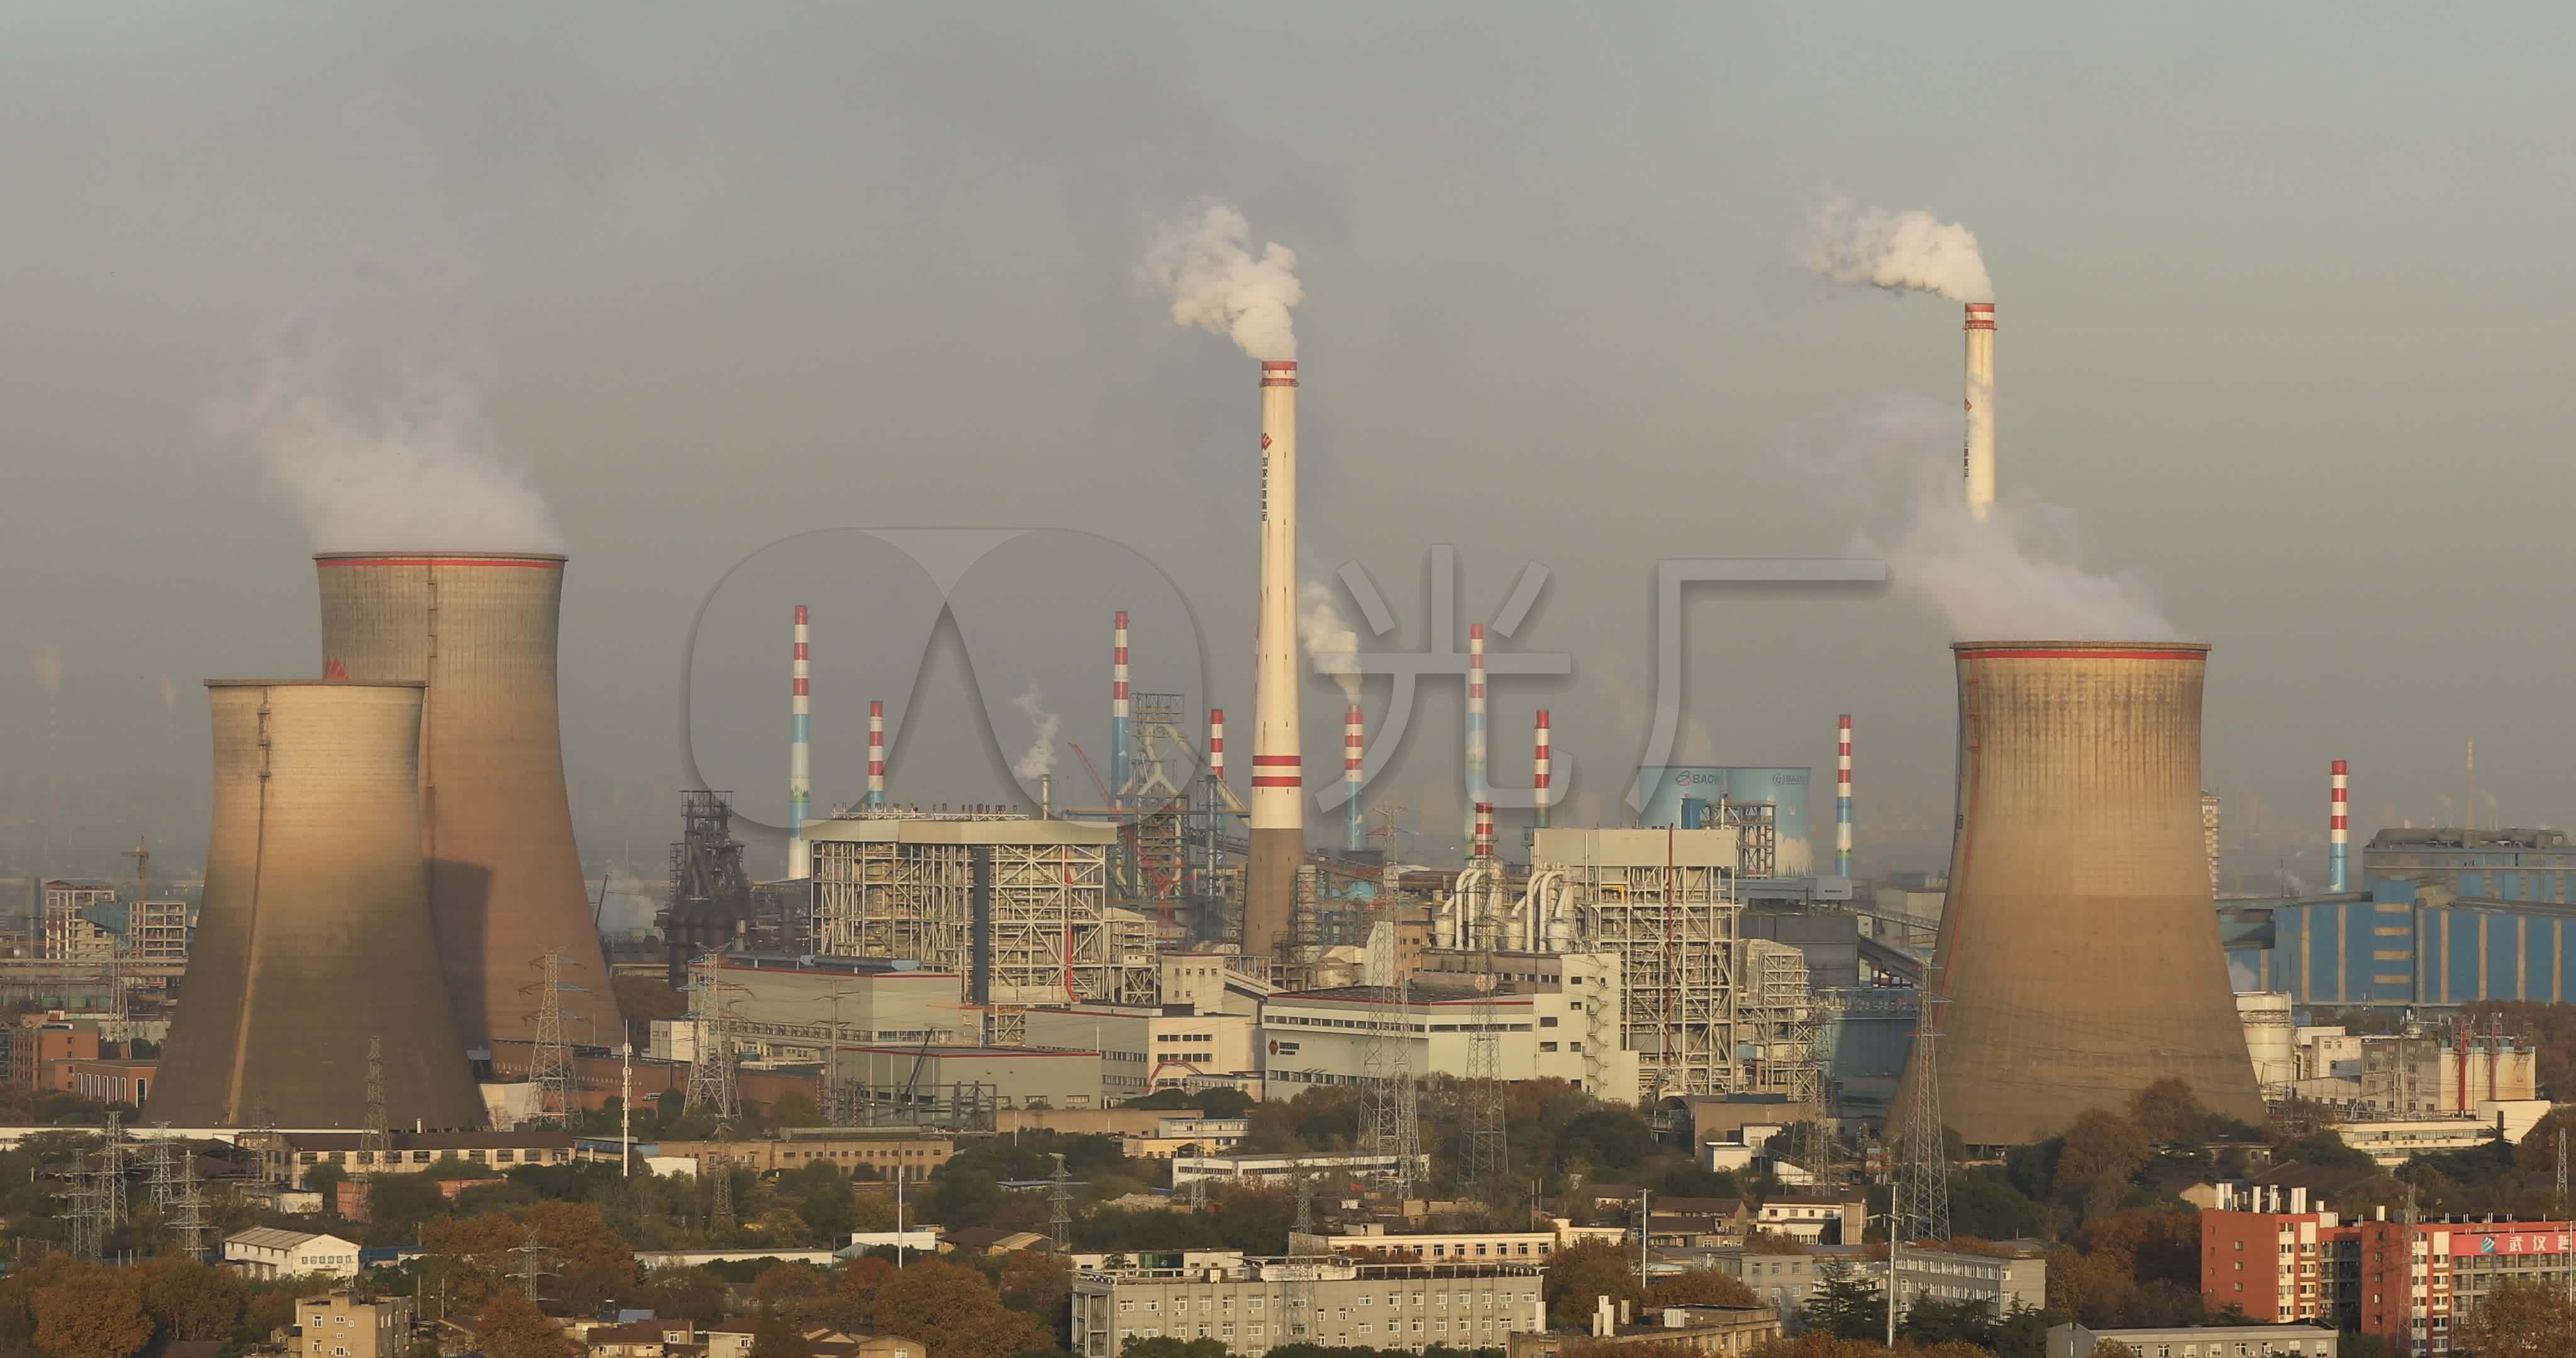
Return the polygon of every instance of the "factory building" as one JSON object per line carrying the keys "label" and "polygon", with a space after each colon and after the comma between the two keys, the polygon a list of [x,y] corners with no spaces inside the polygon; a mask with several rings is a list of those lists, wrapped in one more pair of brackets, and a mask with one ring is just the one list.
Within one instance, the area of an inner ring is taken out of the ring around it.
{"label": "factory building", "polygon": [[2363,892],[2323,895],[2263,904],[2233,902],[2224,926],[2231,969],[2241,984],[2288,993],[2299,1006],[2446,1006],[2487,1000],[2576,1001],[2576,969],[2568,960],[2576,941],[2576,907],[2546,901],[2456,896],[2442,883],[2377,879]]}
{"label": "factory building", "polygon": [[[1637,1087],[1636,1054],[1620,1047],[1619,959],[1615,953],[1469,953],[1432,949],[1401,1001],[1402,1058],[1418,1076],[1466,1071],[1472,1037],[1489,1021],[1499,1032],[1498,1071],[1504,1080],[1563,1079],[1604,1098],[1627,1099]],[[1368,1072],[1368,1048],[1391,1014],[1382,986],[1352,986],[1274,995],[1264,1007],[1260,1025],[1266,1087],[1274,1097],[1291,1097],[1301,1085],[1359,1084]],[[1477,979],[1491,976],[1491,997],[1481,999]]]}
{"label": "factory building", "polygon": [[1183,1004],[1145,1007],[1070,1006],[1029,1009],[1025,1016],[1026,1040],[1032,1047],[1097,1049],[1103,1069],[1102,1099],[1121,1102],[1160,1090],[1184,1088],[1189,1076],[1258,1071],[1259,1018],[1250,1006],[1237,1013],[1203,1013]]}
{"label": "factory building", "polygon": [[987,1040],[1010,1046],[1026,1041],[1021,1013],[1034,1006],[1095,1003],[1127,1006],[1160,1003],[1154,920],[1108,904],[1107,861],[1119,838],[1115,824],[968,814],[857,814],[808,823],[805,834],[814,876],[813,950],[823,957],[910,960],[958,978],[958,1000],[988,1014]]}
{"label": "factory building", "polygon": [[946,1111],[1033,1108],[1085,1109],[1101,1106],[1103,1061],[1096,1050],[1063,1050],[1016,1047],[919,1045],[914,1046],[853,1045],[840,1049],[832,1075],[845,1096],[868,1108],[900,1112],[913,1105],[937,1106]]}
{"label": "factory building", "polygon": [[[980,1034],[980,1017],[959,1000],[960,977],[903,959],[769,956],[723,952],[692,964],[693,983],[711,989],[729,1013],[725,1023],[737,1042],[770,1057],[791,1056],[810,1060],[834,1041],[872,1044],[969,1043]],[[656,1021],[673,1025],[673,1037],[686,1043],[693,1020]]]}
{"label": "factory building", "polygon": [[1700,766],[1657,766],[1640,769],[1636,788],[1639,805],[1637,825],[1649,828],[1706,829],[1722,825],[1721,808],[1767,805],[1776,836],[1776,856],[1769,871],[1748,875],[1781,878],[1805,877],[1815,869],[1807,822],[1807,805],[1812,772],[1806,767]]}
{"label": "factory building", "polygon": [[2518,902],[2571,903],[2569,877],[2576,872],[2576,849],[2563,831],[2529,828],[2486,830],[2447,828],[2379,830],[2363,850],[2364,880],[2374,882],[2384,879],[2430,882],[2444,886],[2456,897]]}

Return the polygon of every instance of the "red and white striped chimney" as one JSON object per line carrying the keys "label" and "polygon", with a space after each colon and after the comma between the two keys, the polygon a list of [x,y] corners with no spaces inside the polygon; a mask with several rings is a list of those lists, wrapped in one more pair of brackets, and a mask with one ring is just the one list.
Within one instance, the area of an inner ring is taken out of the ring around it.
{"label": "red and white striped chimney", "polygon": [[1847,713],[1839,716],[1836,815],[1836,874],[1848,882],[1852,875],[1852,719]]}
{"label": "red and white striped chimney", "polygon": [[1115,612],[1113,626],[1112,713],[1110,791],[1113,803],[1128,794],[1131,781],[1131,739],[1129,693],[1128,612]]}
{"label": "red and white striped chimney", "polygon": [[1474,810],[1473,856],[1477,861],[1490,860],[1494,857],[1495,840],[1493,807],[1491,803],[1478,803]]}
{"label": "red and white striped chimney", "polygon": [[1209,726],[1207,768],[1207,776],[1221,785],[1225,779],[1225,726],[1223,709],[1211,708],[1209,712]]}
{"label": "red and white striped chimney", "polygon": [[1293,936],[1297,871],[1304,854],[1302,777],[1297,668],[1296,405],[1300,376],[1295,361],[1269,360],[1260,365],[1262,481],[1259,609],[1256,622],[1255,737],[1245,890],[1243,951],[1257,968],[1267,963]]}
{"label": "red and white striped chimney", "polygon": [[886,795],[884,705],[882,700],[871,700],[869,707],[868,738],[868,803],[871,808],[880,809],[884,808]]}
{"label": "red and white striped chimney", "polygon": [[2330,776],[2330,825],[2328,891],[2342,892],[2347,890],[2348,819],[2347,814],[2348,772],[2347,760],[2332,760]]}
{"label": "red and white striped chimney", "polygon": [[1550,714],[1547,709],[1538,709],[1535,715],[1533,780],[1534,828],[1548,828],[1550,823],[1551,790],[1551,745]]}
{"label": "red and white striped chimney", "polygon": [[1364,805],[1361,793],[1364,780],[1364,754],[1363,713],[1360,705],[1353,701],[1346,710],[1344,775],[1347,798],[1345,802],[1345,852],[1357,853],[1365,847]]}

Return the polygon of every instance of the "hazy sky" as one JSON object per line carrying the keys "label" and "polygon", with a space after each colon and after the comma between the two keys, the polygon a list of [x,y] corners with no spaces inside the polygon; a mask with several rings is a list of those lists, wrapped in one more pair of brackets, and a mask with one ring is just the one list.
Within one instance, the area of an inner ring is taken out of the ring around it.
{"label": "hazy sky", "polygon": [[[819,654],[870,667],[817,690],[818,802],[856,797],[865,698],[919,710],[897,753],[898,796],[999,800],[1031,731],[1010,700],[1034,687],[1072,741],[1105,755],[1106,612],[1135,594],[1160,631],[1137,684],[1201,691],[1179,641],[1194,625],[1214,700],[1250,718],[1254,374],[1220,337],[1175,328],[1136,267],[1156,222],[1216,198],[1299,256],[1306,573],[1363,562],[1419,647],[1428,546],[1457,547],[1463,624],[1495,613],[1527,560],[1554,574],[1515,647],[1572,654],[1572,679],[1495,685],[1495,781],[1525,782],[1528,709],[1546,702],[1584,814],[1612,815],[1645,739],[1654,561],[1667,555],[1836,555],[1898,535],[1913,480],[1955,460],[1961,343],[1954,303],[1831,290],[1796,271],[1788,242],[1823,196],[1936,212],[1975,231],[1997,286],[2003,497],[2074,563],[2150,592],[2182,633],[2213,642],[2205,763],[2240,826],[2238,869],[2321,841],[2326,760],[2353,760],[2355,829],[2457,816],[2474,734],[2482,820],[2573,821],[2568,438],[2576,23],[2565,6],[2150,6],[1270,6],[80,6],[28,2],[0,17],[0,418],[10,479],[0,502],[0,804],[99,855],[141,830],[202,842],[206,678],[318,671],[310,533],[225,423],[283,345],[333,357],[316,390],[378,433],[386,392],[436,389],[540,492],[572,556],[563,646],[567,760],[586,856],[657,873],[692,732],[703,773],[766,815],[783,808],[786,606],[815,606]],[[1898,590],[1840,601],[1698,599],[1690,606],[1688,759],[1831,766],[1834,713],[1857,714],[1864,866],[1934,866],[1947,832],[1954,692],[1939,616]],[[954,665],[907,704],[926,585],[844,536],[763,552],[809,530],[927,524],[1087,530],[1134,550],[1008,559],[968,584],[989,741]],[[1387,787],[1433,834],[1455,832],[1456,689],[1426,693]],[[1308,702],[1309,767],[1337,764],[1334,690],[1317,679]],[[691,620],[709,599],[721,656],[689,656]]]}

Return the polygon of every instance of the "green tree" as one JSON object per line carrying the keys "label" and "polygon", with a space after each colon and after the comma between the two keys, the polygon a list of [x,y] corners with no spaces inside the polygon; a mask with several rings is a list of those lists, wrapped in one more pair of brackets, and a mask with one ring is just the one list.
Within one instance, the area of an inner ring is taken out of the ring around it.
{"label": "green tree", "polygon": [[1121,1345],[1120,1358],[1229,1358],[1230,1349],[1219,1339],[1182,1339],[1170,1337],[1142,1338],[1130,1335]]}
{"label": "green tree", "polygon": [[2145,1134],[2124,1118],[2099,1108],[2080,1114],[2062,1137],[2064,1145],[2055,1170],[2054,1185],[2058,1199],[2080,1209],[2087,1217],[2104,1214],[2116,1209],[2127,1192],[2132,1176],[2147,1162],[2149,1147]]}
{"label": "green tree", "polygon": [[1655,1277],[1646,1291],[1647,1308],[1700,1305],[1729,1306],[1757,1306],[1762,1304],[1752,1289],[1734,1275],[1711,1268],[1694,1268]]}
{"label": "green tree", "polygon": [[1846,1339],[1866,1339],[1884,1336],[1887,1306],[1880,1288],[1854,1276],[1849,1264],[1838,1258],[1828,1258],[1818,1265],[1819,1282],[1801,1308],[1801,1319],[1809,1332]]}
{"label": "green tree", "polygon": [[892,1333],[923,1343],[928,1358],[1011,1358],[1050,1346],[1052,1339],[1034,1317],[1005,1307],[992,1283],[977,1270],[934,1257],[919,1260],[887,1277],[878,1288],[875,1305],[882,1322],[890,1323]]}
{"label": "green tree", "polygon": [[794,1323],[770,1301],[764,1299],[760,1304],[749,1358],[810,1358],[811,1348],[799,1333]]}
{"label": "green tree", "polygon": [[943,1225],[953,1228],[987,1225],[1001,1201],[996,1176],[986,1171],[973,1168],[958,1169],[952,1164],[941,1168],[934,1178],[930,1199],[924,1206],[925,1214]]}
{"label": "green tree", "polygon": [[324,1213],[336,1214],[338,1186],[349,1179],[346,1170],[340,1165],[324,1162],[305,1169],[302,1176],[302,1186],[321,1195]]}
{"label": "green tree", "polygon": [[2179,1078],[2167,1077],[2153,1082],[2133,1096],[2129,1108],[2130,1117],[2153,1142],[2160,1144],[2196,1144],[2208,1138],[2210,1116],[2188,1084]]}

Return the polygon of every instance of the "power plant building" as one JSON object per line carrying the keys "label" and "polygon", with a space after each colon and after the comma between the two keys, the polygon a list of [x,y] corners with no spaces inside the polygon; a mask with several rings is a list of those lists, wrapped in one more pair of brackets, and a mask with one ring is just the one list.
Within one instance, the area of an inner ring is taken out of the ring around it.
{"label": "power plant building", "polygon": [[[1973,1147],[2044,1141],[2089,1108],[2123,1109],[2138,1091],[2162,1078],[2182,1079],[2214,1113],[2256,1123],[2264,1113],[2232,995],[2208,878],[2200,809],[2200,728],[2207,647],[2195,644],[2031,641],[1955,645],[1959,712],[1957,827],[1934,971],[1937,1091],[1943,1118]],[[1918,1033],[1911,1061],[1924,1060],[1929,1045]]]}
{"label": "power plant building", "polygon": [[2230,967],[2241,985],[2287,992],[2301,1006],[2440,1006],[2488,1001],[2576,1002],[2576,907],[2549,902],[2457,897],[2441,884],[2381,879],[2370,882],[2368,890],[2264,903],[2233,902],[2227,912]]}
{"label": "power plant building", "polygon": [[2491,830],[2434,828],[2380,830],[2363,850],[2364,878],[2373,883],[2386,879],[2429,882],[2446,888],[2456,896],[2501,901],[2571,904],[2570,877],[2576,875],[2576,850],[2564,831],[2531,828]]}
{"label": "power plant building", "polygon": [[908,814],[860,815],[807,823],[814,887],[813,951],[823,957],[909,960],[957,977],[959,1002],[990,1014],[989,1039],[1008,1046],[1024,1040],[1024,1013],[1030,1007],[1075,1004],[1141,1005],[1159,1003],[1155,921],[1140,913],[1108,905],[1107,859],[1117,842],[1118,826],[1100,821]]}
{"label": "power plant building", "polygon": [[317,556],[325,678],[363,683],[427,683],[417,764],[432,923],[458,1025],[469,1043],[534,1038],[538,1005],[529,991],[549,950],[560,955],[572,983],[589,987],[584,1003],[605,1033],[621,1028],[576,851],[560,750],[557,686],[557,636],[565,559],[551,554],[417,553],[329,553]]}
{"label": "power plant building", "polygon": [[[433,943],[422,848],[418,760],[423,703],[421,685],[296,681],[220,681],[209,685],[214,739],[214,815],[196,949],[145,1114],[150,1120],[196,1127],[270,1125],[364,1128],[376,1113],[389,1125],[464,1128],[480,1125],[483,1113]],[[370,1109],[369,1085],[381,1082],[382,1108]]]}

